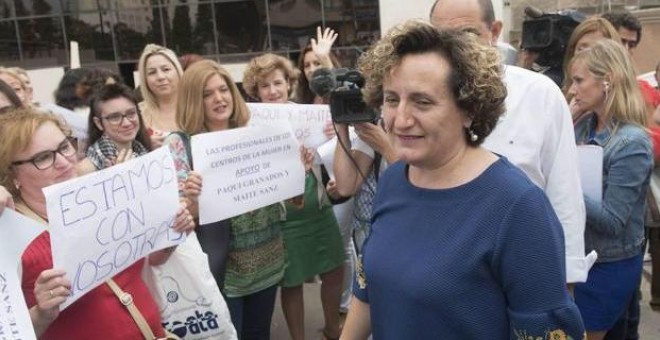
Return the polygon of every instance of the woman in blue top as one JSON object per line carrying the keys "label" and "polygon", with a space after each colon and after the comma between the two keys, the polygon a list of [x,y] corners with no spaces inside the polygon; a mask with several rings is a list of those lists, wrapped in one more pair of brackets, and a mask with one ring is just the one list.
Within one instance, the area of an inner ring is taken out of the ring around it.
{"label": "woman in blue top", "polygon": [[601,202],[585,196],[585,203],[587,215],[585,234],[585,251],[597,250],[599,259],[591,269],[586,283],[577,285],[575,289],[575,298],[584,320],[589,339],[602,339],[623,312],[639,283],[642,267],[642,251],[644,235],[644,215],[646,193],[653,164],[652,146],[645,128],[645,107],[627,51],[616,41],[603,39],[590,48],[575,55],[570,65],[572,84],[569,90],[580,110],[588,113],[575,126],[576,143],[581,144],[591,144],[603,147],[603,196]]}
{"label": "woman in blue top", "polygon": [[362,269],[358,271],[353,300],[342,339],[365,339],[371,331],[375,339],[513,339],[583,338],[584,329],[578,311],[565,286],[565,260],[561,225],[545,195],[524,174],[505,159],[479,146],[492,130],[504,108],[506,89],[501,80],[500,62],[496,50],[481,45],[473,34],[456,31],[440,31],[426,23],[411,21],[395,28],[360,58],[359,66],[366,78],[365,101],[372,107],[381,107],[385,128],[400,161],[390,166],[381,177],[374,205],[372,231],[363,248]]}

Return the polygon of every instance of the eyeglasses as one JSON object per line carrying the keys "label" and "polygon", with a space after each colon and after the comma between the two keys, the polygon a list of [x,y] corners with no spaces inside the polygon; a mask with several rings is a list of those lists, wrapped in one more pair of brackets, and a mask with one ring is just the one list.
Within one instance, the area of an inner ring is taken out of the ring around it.
{"label": "eyeglasses", "polygon": [[28,163],[32,163],[38,170],[45,170],[53,166],[55,162],[57,152],[64,157],[70,157],[76,154],[76,149],[75,145],[77,145],[74,139],[70,137],[66,137],[59,145],[56,150],[46,150],[38,153],[29,159],[12,162],[12,166],[17,166]]}
{"label": "eyeglasses", "polygon": [[136,122],[138,115],[137,109],[129,109],[122,114],[122,113],[118,112],[113,113],[105,117],[101,117],[101,119],[105,119],[109,123],[117,126],[122,124],[125,117],[128,121],[132,122]]}
{"label": "eyeglasses", "polygon": [[621,38],[621,41],[625,48],[626,47],[628,49],[633,49],[637,47],[638,43],[636,40],[631,40],[623,38]]}

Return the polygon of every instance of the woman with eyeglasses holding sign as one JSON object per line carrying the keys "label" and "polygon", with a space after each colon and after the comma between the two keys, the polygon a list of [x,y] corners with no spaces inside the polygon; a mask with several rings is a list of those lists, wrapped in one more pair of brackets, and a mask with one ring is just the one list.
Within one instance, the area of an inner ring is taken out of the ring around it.
{"label": "woman with eyeglasses holding sign", "polygon": [[[71,295],[71,282],[63,270],[53,267],[49,232],[44,230],[27,248],[21,258],[22,287],[36,335],[41,339],[143,339],[145,335],[127,309],[107,284],[103,284],[93,289],[63,311],[59,307]],[[70,138],[70,131],[56,116],[37,112],[31,109],[22,109],[0,116],[0,135],[4,138],[0,148],[0,185],[8,189],[12,196],[17,212],[45,224],[49,221],[43,188],[76,178],[76,150]],[[159,310],[142,277],[142,270],[147,258],[138,261],[112,278],[122,291],[131,294],[133,303],[143,316],[151,332],[156,337],[164,336]],[[174,223],[174,230],[178,232],[190,232],[194,227],[193,218],[183,205],[177,213]],[[150,254],[148,258],[150,264],[157,265],[166,262],[173,247]],[[0,191],[0,205],[11,205],[11,201]]]}

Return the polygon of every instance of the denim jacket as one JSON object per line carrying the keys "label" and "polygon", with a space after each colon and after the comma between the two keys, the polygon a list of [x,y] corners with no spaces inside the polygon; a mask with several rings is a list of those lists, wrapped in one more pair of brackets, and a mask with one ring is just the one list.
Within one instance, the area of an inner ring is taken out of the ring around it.
{"label": "denim jacket", "polygon": [[621,123],[616,128],[614,124],[608,125],[602,132],[595,132],[597,121],[595,114],[590,114],[575,125],[576,144],[591,144],[603,147],[603,198],[601,203],[585,197],[586,214],[585,245],[586,253],[596,249],[598,256],[598,262],[610,262],[629,258],[640,254],[644,236],[644,228],[646,195],[653,163],[652,146],[648,135],[644,129],[633,124]]}

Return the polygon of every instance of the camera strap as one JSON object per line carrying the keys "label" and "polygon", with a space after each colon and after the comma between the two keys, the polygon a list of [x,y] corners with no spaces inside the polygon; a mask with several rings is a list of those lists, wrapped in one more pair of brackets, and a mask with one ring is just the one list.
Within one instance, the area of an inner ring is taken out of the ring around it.
{"label": "camera strap", "polygon": [[380,170],[382,159],[382,154],[378,153],[380,152],[375,152],[373,161],[374,163],[373,167],[374,175],[376,182],[377,183],[379,179]]}

